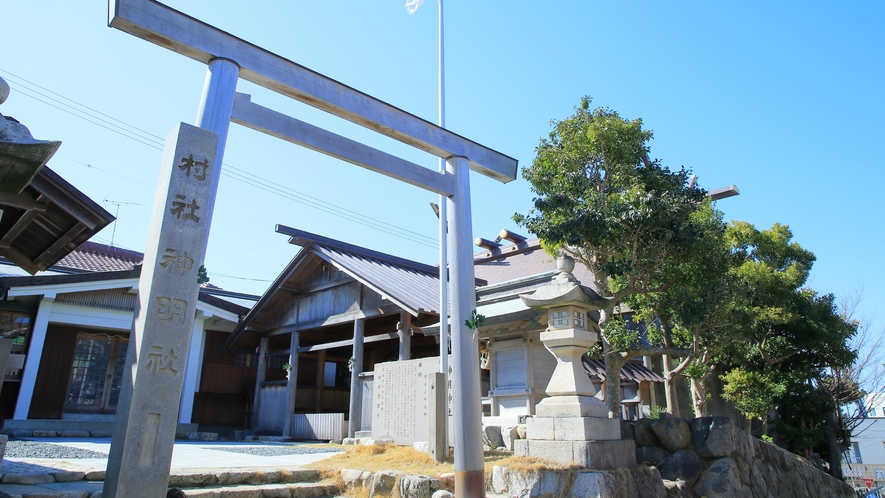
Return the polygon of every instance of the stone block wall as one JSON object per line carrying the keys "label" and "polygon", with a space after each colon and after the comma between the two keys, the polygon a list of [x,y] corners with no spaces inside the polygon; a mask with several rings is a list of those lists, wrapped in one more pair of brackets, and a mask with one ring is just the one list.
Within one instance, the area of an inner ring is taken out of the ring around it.
{"label": "stone block wall", "polygon": [[622,424],[622,437],[635,440],[637,463],[657,467],[671,497],[704,496],[708,498],[731,497],[806,496],[855,497],[854,493],[849,485],[821,471],[806,460],[781,448],[753,437],[736,427],[728,417],[707,417],[688,420],[672,417],[653,420],[648,418]]}

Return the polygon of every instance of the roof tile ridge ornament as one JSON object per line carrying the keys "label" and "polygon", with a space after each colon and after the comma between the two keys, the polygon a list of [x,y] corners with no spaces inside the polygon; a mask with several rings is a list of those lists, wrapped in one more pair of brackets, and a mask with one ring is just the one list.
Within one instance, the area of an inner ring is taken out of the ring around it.
{"label": "roof tile ridge ornament", "polygon": [[562,252],[557,258],[557,267],[558,273],[554,275],[549,283],[536,289],[533,293],[521,295],[519,296],[527,307],[545,309],[555,306],[563,306],[571,304],[579,305],[590,310],[600,310],[610,307],[609,300],[599,295],[592,289],[582,285],[572,272],[575,266],[574,258]]}

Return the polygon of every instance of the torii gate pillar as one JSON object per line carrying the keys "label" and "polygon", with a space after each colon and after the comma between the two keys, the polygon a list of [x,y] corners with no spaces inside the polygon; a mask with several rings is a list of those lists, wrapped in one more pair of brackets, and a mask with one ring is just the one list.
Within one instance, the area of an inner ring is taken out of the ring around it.
{"label": "torii gate pillar", "polygon": [[[484,497],[484,470],[482,448],[478,442],[482,441],[480,378],[480,364],[477,332],[464,325],[476,307],[473,256],[469,169],[467,158],[455,156],[446,160],[446,169],[454,178],[454,192],[447,204],[450,227],[449,235],[450,259],[453,272],[451,323],[452,333],[452,367],[454,422],[453,440],[455,451],[455,496],[467,498]],[[445,328],[441,326],[441,333],[445,333]],[[440,323],[445,324],[445,317]]]}

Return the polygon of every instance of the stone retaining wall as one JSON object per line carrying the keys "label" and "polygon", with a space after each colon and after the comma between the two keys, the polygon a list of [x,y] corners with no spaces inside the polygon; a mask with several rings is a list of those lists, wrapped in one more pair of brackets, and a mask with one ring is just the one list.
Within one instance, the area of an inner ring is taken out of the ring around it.
{"label": "stone retaining wall", "polygon": [[851,498],[856,496],[849,485],[824,473],[807,460],[774,445],[760,440],[737,428],[728,417],[707,417],[687,420],[673,417],[655,419],[643,419],[623,424],[622,437],[635,440],[637,463],[651,465],[657,468],[672,497],[687,497],[704,496],[709,498],[726,497],[812,496],[844,497]]}
{"label": "stone retaining wall", "polygon": [[564,470],[533,470],[495,467],[487,487],[490,492],[515,497],[580,497],[591,496],[603,498],[696,498],[701,496],[709,498],[828,497],[856,498],[851,486],[821,471],[810,462],[775,445],[761,441],[736,427],[728,417],[710,417],[687,420],[673,417],[622,423],[622,438],[635,441],[637,468],[608,471],[591,471],[577,467]]}

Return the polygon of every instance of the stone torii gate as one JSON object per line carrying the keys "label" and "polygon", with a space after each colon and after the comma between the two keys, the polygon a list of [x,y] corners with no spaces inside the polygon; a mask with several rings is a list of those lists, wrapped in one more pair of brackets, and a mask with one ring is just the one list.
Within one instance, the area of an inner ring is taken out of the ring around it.
{"label": "stone torii gate", "polygon": [[[463,324],[475,307],[469,169],[505,183],[516,178],[517,161],[261,48],[153,0],[110,0],[108,25],[209,65],[195,127],[181,123],[167,138],[160,184],[156,198],[132,336],[103,497],[154,497],[166,494],[182,380],[191,332],[185,318],[192,315],[198,289],[198,269],[203,262],[229,125],[231,121],[451,198],[448,204],[450,261],[452,272],[451,309],[455,468],[455,489],[457,497],[484,497],[478,346],[472,331]],[[249,96],[235,93],[239,77],[445,159],[446,172],[437,172],[252,103]]]}

